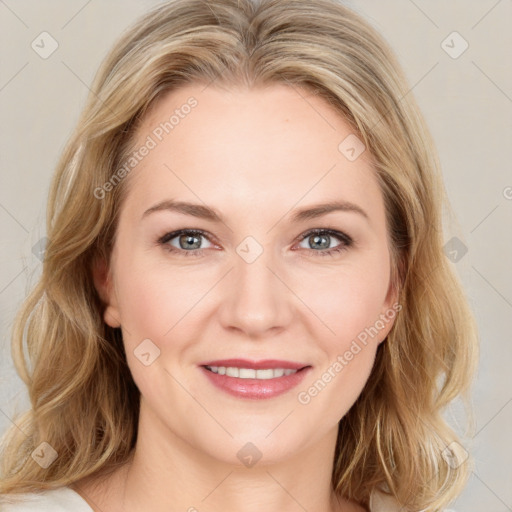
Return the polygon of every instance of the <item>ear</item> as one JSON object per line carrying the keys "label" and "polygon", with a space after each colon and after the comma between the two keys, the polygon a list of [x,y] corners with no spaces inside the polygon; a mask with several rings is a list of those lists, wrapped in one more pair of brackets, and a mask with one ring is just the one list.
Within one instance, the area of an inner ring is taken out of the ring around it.
{"label": "ear", "polygon": [[400,288],[400,284],[397,279],[392,275],[389,285],[387,294],[382,307],[380,319],[382,328],[380,329],[378,341],[379,344],[385,340],[392,328],[395,322],[396,317],[402,308],[402,304],[399,304]]}
{"label": "ear", "polygon": [[92,267],[92,273],[94,285],[102,302],[105,306],[104,312],[103,314],[104,322],[111,327],[120,327],[120,317],[115,290],[113,285],[111,273],[108,265],[106,261],[103,257],[97,257],[94,261]]}

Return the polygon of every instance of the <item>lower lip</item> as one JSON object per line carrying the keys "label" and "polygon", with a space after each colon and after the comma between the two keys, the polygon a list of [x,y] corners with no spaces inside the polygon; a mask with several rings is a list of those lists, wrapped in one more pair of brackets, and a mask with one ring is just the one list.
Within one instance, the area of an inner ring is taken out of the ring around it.
{"label": "lower lip", "polygon": [[244,379],[222,375],[210,371],[203,367],[199,367],[202,371],[210,380],[215,386],[233,396],[238,398],[257,399],[255,400],[272,398],[287,392],[295,387],[304,379],[305,375],[311,367],[304,368],[291,375],[262,380],[260,379]]}

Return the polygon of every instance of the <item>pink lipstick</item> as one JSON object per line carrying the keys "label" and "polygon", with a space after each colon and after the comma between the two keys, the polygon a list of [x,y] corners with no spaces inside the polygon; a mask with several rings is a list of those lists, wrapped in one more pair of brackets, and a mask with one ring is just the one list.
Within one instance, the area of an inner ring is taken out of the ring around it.
{"label": "pink lipstick", "polygon": [[276,397],[296,387],[303,379],[312,366],[302,363],[280,360],[270,360],[252,361],[244,359],[226,359],[205,362],[200,364],[200,369],[213,385],[225,392],[239,398],[256,399],[263,399]]}

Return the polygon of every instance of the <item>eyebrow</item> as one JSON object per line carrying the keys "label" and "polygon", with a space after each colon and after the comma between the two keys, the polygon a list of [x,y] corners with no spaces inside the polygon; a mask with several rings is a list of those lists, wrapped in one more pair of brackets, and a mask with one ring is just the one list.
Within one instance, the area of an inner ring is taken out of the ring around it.
{"label": "eyebrow", "polygon": [[[160,211],[172,211],[215,222],[224,222],[222,215],[215,209],[204,205],[187,202],[170,200],[164,200],[149,208],[143,213],[142,218],[143,219],[152,213]],[[318,204],[295,210],[291,218],[292,222],[301,222],[319,217],[335,211],[351,212],[359,214],[368,220],[368,215],[362,208],[355,204],[347,201],[333,201],[326,203]]]}

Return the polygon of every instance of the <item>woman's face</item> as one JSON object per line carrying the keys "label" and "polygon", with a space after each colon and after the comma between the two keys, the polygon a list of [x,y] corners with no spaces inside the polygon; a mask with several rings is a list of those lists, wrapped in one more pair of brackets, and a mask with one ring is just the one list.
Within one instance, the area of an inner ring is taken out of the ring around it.
{"label": "woman's face", "polygon": [[[95,272],[96,287],[108,303],[104,320],[111,326],[121,326],[130,370],[143,398],[144,427],[169,438],[176,437],[204,453],[225,462],[244,463],[248,455],[270,462],[289,457],[326,440],[334,442],[338,423],[357,398],[369,376],[377,348],[391,328],[397,309],[394,290],[390,287],[390,257],[383,199],[371,165],[370,157],[347,123],[319,96],[280,84],[256,90],[223,90],[194,83],[166,95],[149,112],[137,133],[137,164],[124,179],[129,187],[121,210],[109,277],[99,266]],[[204,366],[217,366],[217,374]]]}

